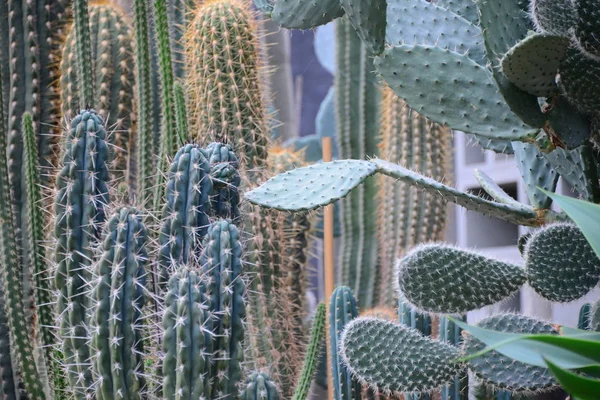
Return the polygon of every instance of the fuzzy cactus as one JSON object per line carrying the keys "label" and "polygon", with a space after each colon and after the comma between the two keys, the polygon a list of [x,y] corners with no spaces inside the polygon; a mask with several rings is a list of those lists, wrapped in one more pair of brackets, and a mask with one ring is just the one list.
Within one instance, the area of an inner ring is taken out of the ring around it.
{"label": "fuzzy cactus", "polygon": [[106,224],[104,239],[102,246],[103,253],[96,267],[92,299],[94,304],[90,324],[92,333],[91,346],[93,350],[92,363],[97,382],[95,388],[97,399],[143,399],[145,388],[143,365],[143,312],[146,278],[146,266],[148,259],[147,248],[147,232],[138,211],[128,206],[116,210]]}
{"label": "fuzzy cactus", "polygon": [[61,170],[57,178],[57,191],[54,204],[56,219],[54,234],[56,239],[54,258],[56,263],[55,286],[59,290],[58,299],[59,332],[70,384],[77,397],[84,397],[92,383],[87,327],[90,304],[89,290],[88,286],[92,279],[91,265],[93,258],[93,246],[100,239],[100,225],[105,221],[105,208],[109,201],[107,182],[109,178],[107,163],[109,150],[106,141],[106,132],[101,118],[94,110],[82,110],[72,121],[67,136]]}
{"label": "fuzzy cactus", "polygon": [[[416,244],[441,240],[443,235],[447,213],[445,200],[432,194],[420,191],[403,182],[395,182],[391,177],[382,176],[378,177],[378,280],[377,284],[379,304],[393,305],[395,301],[393,286],[394,266],[397,258],[401,257]],[[437,180],[447,179],[450,174],[451,136],[447,128],[432,123],[411,109],[388,88],[384,90],[382,105],[380,157],[421,172]]]}
{"label": "fuzzy cactus", "polygon": [[166,192],[166,202],[163,209],[160,233],[159,279],[163,284],[168,281],[168,277],[179,265],[183,265],[192,260],[198,259],[200,252],[200,247],[208,229],[210,202],[209,196],[212,190],[212,182],[209,176],[210,168],[206,152],[197,145],[189,144],[180,149],[175,156],[168,173]]}
{"label": "fuzzy cactus", "polygon": [[[103,119],[108,133],[107,139],[111,145],[110,149],[113,163],[111,169],[115,178],[125,180],[129,173],[133,148],[132,143],[134,136],[134,88],[135,84],[134,73],[135,66],[134,57],[135,44],[131,24],[124,16],[124,12],[114,5],[105,4],[93,5],[89,6],[89,40],[92,51],[92,65],[90,70],[85,70],[85,75],[91,75],[98,98],[93,105]],[[83,85],[78,66],[81,61],[77,53],[78,39],[76,30],[72,28],[65,41],[62,53],[60,86],[61,90],[61,108],[63,116],[69,120],[75,117],[80,109],[79,85]]]}
{"label": "fuzzy cactus", "polygon": [[278,390],[275,384],[268,374],[260,372],[255,372],[248,377],[245,383],[245,387],[243,388],[240,396],[241,400],[279,400],[280,398]]}

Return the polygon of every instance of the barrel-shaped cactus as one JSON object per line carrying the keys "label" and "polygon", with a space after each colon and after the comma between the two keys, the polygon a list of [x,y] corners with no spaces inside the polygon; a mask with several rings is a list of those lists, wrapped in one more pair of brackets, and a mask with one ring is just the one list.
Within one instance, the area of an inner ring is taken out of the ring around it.
{"label": "barrel-shaped cactus", "polygon": [[56,243],[54,256],[56,264],[55,284],[59,292],[58,298],[59,334],[62,340],[62,349],[68,369],[68,377],[73,390],[77,396],[83,396],[91,385],[90,357],[88,345],[88,311],[90,307],[89,285],[92,279],[91,265],[93,258],[93,247],[100,237],[100,225],[105,221],[105,208],[109,201],[107,182],[109,178],[107,163],[109,149],[106,142],[106,132],[101,118],[94,110],[82,110],[73,120],[67,135],[61,170],[57,178],[57,191],[54,202]]}
{"label": "barrel-shaped cactus", "polygon": [[[106,4],[91,4],[89,8],[90,41],[92,50],[92,71],[86,71],[93,76],[97,98],[94,106],[99,114],[105,121],[105,126],[108,132],[107,138],[111,146],[110,150],[114,164],[112,168],[115,178],[123,179],[127,176],[131,163],[130,159],[134,141],[134,96],[135,84],[134,71],[135,67],[134,54],[135,43],[131,24],[125,16],[124,12],[114,5]],[[77,42],[75,28],[71,30],[65,41],[61,62],[61,75],[60,82],[61,90],[62,114],[68,119],[75,117],[80,109],[79,87],[80,81],[78,69]]]}
{"label": "barrel-shaped cactus", "polygon": [[106,224],[101,256],[95,271],[95,282],[93,292],[91,326],[92,335],[91,344],[93,351],[92,362],[96,380],[95,389],[97,399],[141,399],[146,388],[143,376],[143,315],[146,275],[145,267],[148,261],[147,247],[147,233],[140,214],[135,208],[123,207],[116,210]]}

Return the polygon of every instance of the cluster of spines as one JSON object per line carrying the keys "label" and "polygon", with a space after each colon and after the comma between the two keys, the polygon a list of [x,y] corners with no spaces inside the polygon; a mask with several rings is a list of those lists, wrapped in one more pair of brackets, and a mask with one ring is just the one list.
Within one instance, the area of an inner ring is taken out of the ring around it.
{"label": "cluster of spines", "polygon": [[[378,303],[390,305],[394,303],[393,277],[396,260],[416,244],[441,240],[443,235],[447,211],[445,201],[439,197],[419,190],[406,183],[396,181],[386,176],[380,176],[378,180],[378,294]],[[449,173],[451,135],[449,129],[431,122],[413,110],[390,89],[386,88],[383,93],[382,104],[380,158],[387,160],[420,172],[439,181],[445,180]]]}
{"label": "cluster of spines", "polygon": [[210,167],[210,175],[213,185],[213,191],[210,198],[211,206],[211,215],[221,218],[230,218],[235,224],[239,221],[241,217],[239,206],[240,200],[240,187],[241,179],[239,171],[239,163],[237,158],[230,145],[226,145],[218,142],[213,142],[206,147],[206,151]]}

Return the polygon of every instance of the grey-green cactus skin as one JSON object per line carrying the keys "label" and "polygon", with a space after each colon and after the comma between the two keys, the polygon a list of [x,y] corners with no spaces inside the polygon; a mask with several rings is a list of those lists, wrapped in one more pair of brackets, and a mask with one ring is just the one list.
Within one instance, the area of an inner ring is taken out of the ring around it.
{"label": "grey-green cactus skin", "polygon": [[274,22],[286,28],[293,29],[310,29],[319,25],[323,25],[343,15],[344,13],[339,0],[283,0],[267,1],[268,4],[264,4],[264,1],[260,0],[255,3],[260,3],[260,8],[272,18]]}
{"label": "grey-green cactus skin", "polygon": [[583,330],[590,330],[591,328],[591,313],[592,305],[589,303],[585,303],[587,304],[582,305],[579,312],[578,323],[578,324],[577,328]]}
{"label": "grey-green cactus skin", "polygon": [[279,400],[280,398],[278,390],[275,384],[268,374],[261,372],[253,372],[247,379],[240,395],[241,400]]}
{"label": "grey-green cactus skin", "polygon": [[239,187],[241,183],[241,179],[239,171],[240,166],[237,158],[230,145],[217,142],[213,142],[205,148],[210,166],[210,175],[212,182],[213,190],[210,196],[211,210],[211,214],[219,218],[226,218],[230,219],[235,223],[240,220],[240,198]]}
{"label": "grey-green cactus skin", "polygon": [[341,336],[343,330],[349,322],[358,317],[358,310],[355,298],[350,288],[343,286],[338,286],[333,292],[330,300],[329,309],[329,347],[331,355],[331,374],[333,377],[333,384],[334,398],[342,400],[359,400],[361,397],[361,386],[359,382],[352,377],[350,372],[343,363],[339,351]]}
{"label": "grey-green cactus skin", "polygon": [[[464,373],[456,376],[452,382],[441,389],[441,400],[468,400],[469,396],[469,385],[468,374]],[[440,341],[449,343],[460,348],[462,341],[462,329],[452,321],[445,317],[440,317],[438,321],[438,337]],[[465,320],[464,316],[462,319]]]}
{"label": "grey-green cactus skin", "polygon": [[192,13],[196,3],[192,0],[168,0],[168,12],[169,24],[172,28],[171,36],[172,38],[173,70],[175,78],[179,79],[183,79],[185,75],[185,63],[183,45],[182,46],[184,32],[191,21]]}
{"label": "grey-green cactus skin", "polygon": [[106,224],[104,239],[102,246],[103,253],[96,268],[93,295],[94,306],[90,323],[92,334],[91,347],[93,351],[92,362],[96,380],[95,390],[96,398],[102,400],[119,398],[131,400],[143,398],[146,389],[143,374],[143,313],[146,279],[146,265],[148,260],[147,243],[147,232],[139,212],[135,208],[125,207],[116,210]]}
{"label": "grey-green cactus skin", "polygon": [[[337,50],[336,97],[335,101],[339,152],[340,158],[363,159],[377,155],[378,131],[381,93],[377,83],[372,60],[368,55],[368,50],[347,19],[341,19],[336,22]],[[341,202],[342,216],[342,231],[338,281],[352,289],[362,305],[367,308],[373,305],[375,286],[374,271],[377,261],[377,227],[375,215],[377,207],[377,179],[367,179],[364,185]]]}
{"label": "grey-green cactus skin", "polygon": [[181,148],[175,156],[168,172],[166,190],[166,202],[163,209],[160,234],[159,275],[159,281],[166,283],[169,275],[179,266],[199,257],[201,245],[209,226],[210,194],[212,190],[212,182],[209,177],[210,167],[206,152],[197,145],[189,144]]}
{"label": "grey-green cactus skin", "polygon": [[600,331],[600,301],[595,301],[597,302],[592,303],[590,310],[590,318],[589,316],[590,321],[589,325],[590,329],[596,331]]}
{"label": "grey-green cactus skin", "polygon": [[54,256],[56,265],[55,286],[60,292],[58,296],[59,335],[62,339],[62,348],[68,368],[68,377],[77,398],[84,397],[92,382],[91,372],[89,367],[90,357],[87,341],[88,310],[90,305],[89,290],[88,285],[91,280],[92,248],[99,238],[101,225],[105,219],[105,208],[109,201],[109,197],[107,183],[109,179],[107,164],[109,150],[106,141],[106,132],[101,118],[94,110],[82,110],[73,120],[67,135],[61,170],[57,178],[57,192],[54,204],[56,219],[54,234],[57,241]]}

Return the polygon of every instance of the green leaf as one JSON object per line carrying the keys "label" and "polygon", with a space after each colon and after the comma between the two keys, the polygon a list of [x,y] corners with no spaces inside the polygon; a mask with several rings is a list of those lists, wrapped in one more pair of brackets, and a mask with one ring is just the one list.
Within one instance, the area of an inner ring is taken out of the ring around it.
{"label": "green leaf", "polygon": [[562,209],[577,225],[582,231],[584,235],[596,253],[600,258],[600,205],[549,192],[545,193],[554,200]]}
{"label": "green leaf", "polygon": [[600,392],[600,380],[592,379],[582,376],[576,374],[560,367],[546,359],[546,362],[549,369],[563,388],[574,396],[582,400],[597,400]]}

